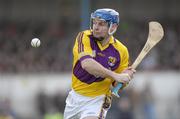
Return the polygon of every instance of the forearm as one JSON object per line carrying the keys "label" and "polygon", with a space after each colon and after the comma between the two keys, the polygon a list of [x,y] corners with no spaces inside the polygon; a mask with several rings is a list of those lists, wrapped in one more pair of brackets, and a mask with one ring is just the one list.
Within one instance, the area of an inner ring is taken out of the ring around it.
{"label": "forearm", "polygon": [[129,82],[130,78],[131,78],[129,74],[127,73],[121,73],[119,74],[112,71],[104,67],[99,63],[93,59],[89,58],[82,60],[81,63],[82,68],[86,70],[89,73],[95,76],[107,78],[114,79],[116,81],[120,82],[125,83]]}
{"label": "forearm", "polygon": [[109,70],[104,67],[99,63],[93,59],[89,58],[87,59],[83,59],[85,60],[81,61],[81,65],[83,69],[84,69],[89,73],[95,76],[106,77],[112,78],[114,72],[110,70]]}

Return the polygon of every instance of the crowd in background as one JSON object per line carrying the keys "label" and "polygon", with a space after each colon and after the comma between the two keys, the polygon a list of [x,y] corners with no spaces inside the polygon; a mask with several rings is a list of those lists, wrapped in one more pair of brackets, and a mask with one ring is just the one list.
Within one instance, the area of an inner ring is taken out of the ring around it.
{"label": "crowd in background", "polygon": [[[31,22],[33,21],[19,22],[1,21],[0,24],[0,72],[10,72],[14,73],[21,72],[64,72],[71,71],[72,57],[72,51],[74,40],[76,36],[80,30],[78,23],[71,23],[67,19],[57,23],[47,22]],[[147,68],[151,69],[176,70],[180,70],[180,53],[179,55],[180,47],[179,48],[180,40],[180,24],[177,22],[168,22],[162,21],[165,32],[164,40],[160,42],[141,65],[139,69]],[[134,61],[146,41],[148,34],[148,24],[141,22],[122,22],[118,30],[115,35],[118,38],[128,47],[130,54],[130,60]],[[32,38],[35,37],[40,38],[41,42],[41,46],[37,48],[31,47],[30,43]]]}
{"label": "crowd in background", "polygon": [[[0,45],[1,49],[0,54],[0,72],[34,72],[38,71],[43,72],[43,71],[50,72],[52,71],[57,72],[69,71],[71,66],[71,53],[73,39],[70,38],[71,34],[72,33],[66,31],[66,27],[60,26],[62,24],[44,23],[39,23],[19,22],[21,23],[15,22],[1,22],[0,25]],[[36,37],[40,39],[41,41],[41,46],[37,48],[33,48],[31,45],[31,39],[33,38]],[[66,37],[65,35],[66,32]]]}

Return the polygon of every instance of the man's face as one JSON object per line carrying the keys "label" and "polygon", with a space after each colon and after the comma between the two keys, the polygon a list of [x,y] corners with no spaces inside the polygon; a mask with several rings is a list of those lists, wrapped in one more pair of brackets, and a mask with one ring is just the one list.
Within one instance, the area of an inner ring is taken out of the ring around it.
{"label": "man's face", "polygon": [[92,28],[93,32],[93,36],[97,38],[104,38],[108,37],[108,32],[109,26],[108,28],[108,23],[104,21],[97,18],[95,19],[93,19],[92,24],[93,25]]}

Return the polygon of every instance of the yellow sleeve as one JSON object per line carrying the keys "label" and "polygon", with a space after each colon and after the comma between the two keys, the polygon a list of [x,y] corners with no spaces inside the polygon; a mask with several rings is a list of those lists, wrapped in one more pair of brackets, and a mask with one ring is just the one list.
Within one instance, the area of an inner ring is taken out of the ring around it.
{"label": "yellow sleeve", "polygon": [[75,43],[73,50],[73,52],[75,60],[76,61],[81,58],[85,56],[88,56],[93,57],[93,53],[90,42],[90,39],[86,33],[82,32],[80,32],[77,37]]}
{"label": "yellow sleeve", "polygon": [[115,71],[115,72],[120,73],[125,69],[128,67],[129,63],[129,53],[127,48],[125,46],[122,50],[121,48],[120,55],[120,57],[121,61],[119,66]]}

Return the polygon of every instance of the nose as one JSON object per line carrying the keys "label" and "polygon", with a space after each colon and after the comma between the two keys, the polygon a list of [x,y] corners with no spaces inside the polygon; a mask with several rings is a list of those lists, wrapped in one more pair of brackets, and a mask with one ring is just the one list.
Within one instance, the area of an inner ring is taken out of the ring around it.
{"label": "nose", "polygon": [[97,30],[99,29],[98,24],[94,24],[94,30],[98,31]]}

